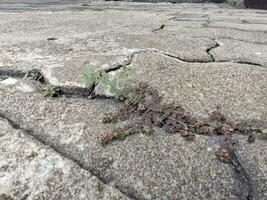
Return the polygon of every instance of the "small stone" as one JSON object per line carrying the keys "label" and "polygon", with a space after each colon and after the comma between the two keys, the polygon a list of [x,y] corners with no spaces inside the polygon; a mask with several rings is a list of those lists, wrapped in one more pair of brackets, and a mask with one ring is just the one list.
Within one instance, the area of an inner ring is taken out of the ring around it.
{"label": "small stone", "polygon": [[243,172],[242,171],[241,167],[239,166],[235,168],[235,171],[239,173]]}
{"label": "small stone", "polygon": [[248,141],[247,139],[248,143],[251,143],[255,142],[256,137],[254,137],[256,136],[252,134],[248,136]]}

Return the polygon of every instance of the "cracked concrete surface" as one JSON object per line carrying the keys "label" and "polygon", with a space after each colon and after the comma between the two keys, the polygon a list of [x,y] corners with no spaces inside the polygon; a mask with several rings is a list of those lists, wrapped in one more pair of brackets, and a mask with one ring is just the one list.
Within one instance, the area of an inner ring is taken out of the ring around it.
{"label": "cracked concrete surface", "polygon": [[128,199],[126,196],[99,181],[97,177],[91,175],[91,173],[86,170],[82,169],[75,163],[59,154],[49,147],[32,137],[28,135],[28,133],[18,129],[14,129],[7,120],[0,117],[0,161],[0,199],[89,199],[115,199]]}
{"label": "cracked concrete surface", "polygon": [[[266,108],[267,104],[266,100],[267,70],[262,67],[245,64],[236,64],[228,62],[222,63],[187,63],[170,57],[157,52],[149,51],[136,54],[132,62],[129,66],[135,70],[135,74],[132,79],[138,82],[146,82],[158,90],[163,97],[165,101],[171,102],[173,101],[183,106],[194,115],[205,115],[210,111],[215,109],[218,104],[221,107],[224,114],[233,119],[241,121],[267,122],[267,112]],[[98,86],[96,88],[96,94],[102,95],[106,95],[105,90]],[[110,75],[116,77],[116,72]]]}
{"label": "cracked concrete surface", "polygon": [[[5,117],[19,124],[23,129],[32,130],[32,135],[73,160],[77,161],[80,165],[92,172],[107,184],[119,189],[129,196],[135,199],[145,199],[162,198],[166,195],[172,199],[185,199],[189,197],[193,199],[206,198],[214,196],[218,199],[231,198],[237,200],[239,196],[246,197],[246,190],[240,189],[247,187],[234,178],[236,176],[231,166],[220,164],[212,152],[218,148],[218,143],[201,136],[197,138],[196,142],[190,144],[178,135],[167,135],[159,129],[154,136],[150,137],[139,135],[131,137],[124,141],[118,141],[106,147],[102,147],[99,142],[99,137],[102,132],[108,131],[114,129],[114,125],[105,125],[101,122],[102,114],[106,111],[112,111],[117,107],[109,100],[104,101],[94,100],[60,99],[56,100],[52,99],[40,98],[41,94],[35,93],[31,95],[17,90],[16,84],[2,87],[1,90],[1,97],[8,89],[11,95],[2,98],[1,108],[0,113],[5,113]],[[177,193],[176,190],[181,190],[181,193]],[[17,112],[12,111],[16,108]]]}
{"label": "cracked concrete surface", "polygon": [[[219,105],[229,119],[248,122],[258,126],[267,127],[267,28],[267,11],[231,9],[211,4],[153,4],[121,2],[91,2],[86,6],[81,6],[82,2],[49,0],[48,4],[38,1],[34,3],[29,0],[17,0],[12,2],[0,1],[0,172],[0,199],[137,199],[144,200],[167,199],[171,200],[182,199],[250,199],[261,200],[267,199],[267,184],[266,137],[258,137],[253,144],[248,144],[246,136],[238,136],[239,143],[236,147],[236,156],[242,168],[242,173],[236,171],[233,166],[219,163],[214,153],[219,147],[221,138],[198,135],[193,143],[186,142],[179,134],[170,135],[157,128],[152,136],[134,135],[122,141],[116,141],[106,146],[101,145],[99,139],[100,135],[113,129],[133,122],[134,119],[116,124],[103,124],[101,120],[104,113],[116,110],[119,105],[111,99],[98,99],[90,100],[86,98],[91,92],[108,96],[106,88],[95,87],[94,83],[82,84],[81,79],[89,66],[95,69],[105,69],[111,77],[118,72],[122,66],[131,66],[136,72],[132,78],[137,82],[147,82],[161,93],[165,101],[172,101],[183,106],[194,115],[204,116]],[[21,79],[31,69],[39,69],[47,82],[63,89],[65,96],[59,98],[44,98],[41,92],[42,83]]]}
{"label": "cracked concrete surface", "polygon": [[249,44],[245,42],[228,40],[224,39],[220,39],[222,40],[218,40],[219,46],[218,48],[214,49],[213,48],[210,52],[216,60],[216,61],[220,62],[231,61],[229,62],[250,63],[256,65],[263,66],[267,66],[267,47],[266,45],[254,44]]}

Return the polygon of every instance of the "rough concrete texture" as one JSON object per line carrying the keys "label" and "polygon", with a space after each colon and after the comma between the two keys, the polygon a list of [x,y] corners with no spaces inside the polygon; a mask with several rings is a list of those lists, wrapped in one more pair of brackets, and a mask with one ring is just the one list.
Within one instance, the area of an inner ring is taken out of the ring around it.
{"label": "rough concrete texture", "polygon": [[[267,197],[267,186],[266,167],[267,159],[265,153],[267,149],[266,144],[267,134],[264,134],[266,135],[260,137],[264,140],[259,140],[256,142],[252,144],[248,144],[246,140],[246,138],[241,136],[237,137],[240,142],[239,142],[237,150],[237,153],[241,162],[244,163],[244,167],[248,170],[248,172],[250,175],[251,180],[254,185],[257,195],[258,199],[266,199]],[[259,179],[262,184],[258,184],[257,181],[255,183],[254,181]]]}
{"label": "rough concrete texture", "polygon": [[[256,64],[264,66],[267,66],[267,46],[259,44],[248,44],[245,42],[238,41],[224,40],[220,40],[219,45],[220,45],[217,49],[213,49],[209,52],[216,58],[216,61],[220,62],[227,61],[243,63],[249,63]],[[250,49],[250,51],[247,50]]]}
{"label": "rough concrete texture", "polygon": [[100,54],[94,55],[96,54],[89,54],[91,55],[66,58],[63,65],[54,65],[48,66],[42,69],[41,70],[47,80],[52,84],[56,86],[69,86],[84,87],[88,87],[93,82],[85,84],[82,80],[84,76],[87,72],[89,67],[96,71],[96,69],[103,70],[111,70],[123,66],[127,65],[130,61],[130,56],[124,55],[119,55],[115,54],[115,55]]}
{"label": "rough concrete texture", "polygon": [[[233,166],[219,162],[214,154],[223,138],[197,135],[195,142],[187,142],[178,134],[170,135],[157,128],[151,137],[140,134],[127,137],[124,141],[115,141],[105,147],[100,144],[100,136],[104,133],[133,122],[135,119],[114,124],[103,124],[101,120],[105,112],[116,111],[119,105],[112,99],[97,98],[93,100],[74,97],[84,87],[94,86],[93,82],[82,84],[81,79],[89,67],[96,69],[104,69],[113,77],[124,66],[131,66],[136,72],[131,78],[137,82],[147,82],[161,93],[165,101],[172,101],[183,106],[194,115],[204,115],[219,106],[229,119],[248,122],[263,127],[267,127],[267,54],[266,11],[234,9],[212,4],[157,4],[114,2],[87,2],[88,6],[82,6],[83,2],[51,0],[47,1],[13,0],[0,2],[0,150],[0,199],[135,199],[139,200],[216,199],[250,199],[261,200],[267,199],[266,188],[267,166],[266,155],[266,138],[258,135],[254,144],[248,144],[245,136],[238,137],[239,143],[236,150],[242,173],[236,171]],[[22,79],[27,71],[38,68],[48,83],[69,91],[69,95],[56,98],[44,98],[42,92],[43,85],[39,82]],[[96,86],[88,89],[108,97],[107,89]]]}
{"label": "rough concrete texture", "polygon": [[[215,150],[219,148],[217,139],[211,140],[201,136],[193,143],[186,142],[183,138],[178,135],[168,135],[158,129],[153,137],[137,135],[128,138],[127,140],[115,142],[105,147],[101,147],[99,139],[100,135],[115,128],[114,125],[104,125],[101,121],[103,113],[114,110],[115,106],[110,101],[61,99],[56,100],[52,99],[40,98],[40,93],[30,95],[19,91],[14,85],[3,86],[0,91],[2,99],[0,108],[0,113],[5,113],[5,117],[19,124],[24,128],[32,131],[32,135],[57,150],[71,159],[75,160],[83,166],[96,174],[107,183],[114,187],[118,188],[131,197],[135,199],[148,199],[163,198],[165,195],[171,199],[205,199],[213,197],[216,199],[238,199],[239,196],[245,197],[248,191],[242,189],[247,187],[235,179],[235,173],[231,166],[222,164],[218,162],[214,154]],[[8,90],[10,95],[3,96]]]}
{"label": "rough concrete texture", "polygon": [[183,37],[174,35],[164,34],[155,34],[137,35],[129,34],[125,35],[120,33],[119,35],[115,36],[115,40],[120,43],[121,46],[129,48],[140,49],[156,49],[172,55],[181,59],[186,60],[191,62],[198,61],[205,62],[212,61],[212,57],[207,53],[207,50],[212,48],[216,46],[216,42],[212,40],[203,38],[204,39],[199,39]]}
{"label": "rough concrete texture", "polygon": [[[262,67],[244,64],[224,63],[187,63],[165,55],[161,53],[151,51],[141,52],[136,53],[129,66],[135,71],[135,75],[131,77],[134,82],[146,82],[159,91],[165,102],[174,102],[183,106],[194,115],[206,115],[213,110],[219,105],[222,109],[223,113],[228,117],[240,121],[263,122],[267,123],[267,112],[266,108],[267,104],[267,87],[267,70]],[[110,96],[109,89],[102,85],[98,85],[95,90],[96,94]],[[119,70],[110,74],[111,79],[118,77]]]}
{"label": "rough concrete texture", "polygon": [[0,199],[49,199],[53,200],[60,199],[104,199],[108,200],[113,199],[128,199],[126,196],[99,181],[97,177],[91,175],[91,173],[83,169],[74,162],[62,156],[48,146],[44,144],[20,130],[14,129],[7,120],[0,118],[0,186]]}

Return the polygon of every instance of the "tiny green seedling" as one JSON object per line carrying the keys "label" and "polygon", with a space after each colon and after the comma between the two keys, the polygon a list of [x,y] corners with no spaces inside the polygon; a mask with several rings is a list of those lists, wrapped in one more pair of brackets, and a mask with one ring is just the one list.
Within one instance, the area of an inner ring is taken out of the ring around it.
{"label": "tiny green seedling", "polygon": [[59,88],[57,88],[49,84],[47,85],[46,85],[42,88],[43,96],[46,97],[56,97],[60,96],[60,92]]}
{"label": "tiny green seedling", "polygon": [[122,88],[128,87],[134,82],[128,78],[133,75],[134,71],[130,68],[125,66],[121,68],[121,69],[116,75],[116,76],[114,79],[114,80],[110,78],[109,74],[104,70],[95,70],[91,68],[89,68],[87,72],[84,76],[82,80],[82,83],[94,82],[96,84],[100,84],[106,86],[107,86],[110,88],[110,92],[115,95],[117,94],[118,88]]}

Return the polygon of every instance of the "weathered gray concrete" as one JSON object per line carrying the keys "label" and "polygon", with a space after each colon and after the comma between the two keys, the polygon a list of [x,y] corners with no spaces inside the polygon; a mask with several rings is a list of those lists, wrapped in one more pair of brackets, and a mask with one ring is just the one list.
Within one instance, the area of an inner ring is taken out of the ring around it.
{"label": "weathered gray concrete", "polygon": [[267,87],[267,72],[266,68],[242,64],[224,63],[186,63],[173,58],[168,57],[159,53],[147,52],[137,54],[133,60],[130,66],[134,69],[136,74],[132,78],[134,81],[147,82],[161,93],[166,101],[173,101],[183,106],[193,114],[200,115],[204,115],[213,110],[219,105],[222,109],[223,113],[232,119],[248,121],[262,121],[267,122]]}
{"label": "weathered gray concrete", "polygon": [[[200,199],[247,199],[250,194],[256,200],[267,199],[266,188],[267,167],[266,160],[266,138],[258,135],[254,144],[249,144],[245,136],[238,137],[239,143],[236,147],[237,155],[242,167],[242,173],[236,172],[233,166],[218,162],[214,153],[219,148],[221,137],[213,137],[197,136],[194,142],[187,142],[178,134],[170,135],[157,128],[152,136],[136,135],[128,137],[123,141],[115,141],[105,147],[100,144],[99,135],[134,121],[132,120],[115,124],[105,124],[101,122],[104,113],[116,110],[119,105],[112,100],[62,97],[58,98],[44,98],[41,92],[43,85],[37,82],[21,79],[25,72],[38,68],[48,83],[68,89],[74,86],[70,92],[77,94],[80,88],[91,87],[94,83],[82,84],[81,80],[88,68],[110,70],[109,75],[113,77],[119,71],[121,66],[128,65],[136,71],[131,78],[136,82],[147,82],[161,93],[165,101],[172,101],[183,106],[194,115],[202,116],[219,106],[229,119],[249,122],[263,127],[267,127],[267,28],[267,11],[234,9],[212,4],[180,4],[174,5],[165,3],[155,4],[119,2],[88,2],[88,6],[81,6],[83,2],[51,0],[49,4],[39,1],[32,2],[24,0],[10,2],[0,1],[0,117],[0,198],[20,199],[25,195],[30,199],[139,199],[153,200]],[[108,96],[107,90],[96,86],[93,92]],[[43,178],[39,167],[47,168],[47,177]],[[28,156],[33,151],[34,158]],[[19,180],[22,184],[13,184]],[[11,179],[11,168],[14,172]],[[2,180],[9,184],[4,185]]]}
{"label": "weathered gray concrete", "polygon": [[254,182],[255,186],[256,191],[257,189],[258,198],[261,199],[266,199],[267,197],[267,187],[266,166],[267,160],[265,153],[267,150],[266,144],[267,134],[265,136],[261,136],[266,140],[258,140],[256,143],[250,144],[247,143],[246,138],[241,136],[237,137],[239,141],[237,153],[241,162],[244,163],[244,167],[247,169],[249,174],[252,181],[259,180],[263,184],[257,184],[260,182]]}
{"label": "weathered gray concrete", "polygon": [[[158,130],[153,136],[135,135],[128,138],[124,141],[116,141],[105,147],[102,147],[99,140],[100,135],[115,128],[114,125],[104,125],[101,121],[103,114],[107,111],[113,111],[116,107],[111,101],[63,99],[54,100],[54,99],[41,98],[41,94],[32,94],[21,92],[16,85],[2,86],[0,90],[1,100],[0,109],[0,113],[5,113],[6,117],[21,125],[21,128],[32,130],[32,135],[57,150],[71,159],[76,160],[83,166],[96,174],[107,183],[114,187],[120,188],[123,192],[136,199],[153,199],[157,197],[162,198],[166,196],[172,199],[206,199],[212,196],[216,199],[238,199],[238,196],[247,196],[247,190],[242,190],[247,186],[241,184],[235,177],[235,173],[231,166],[218,162],[214,154],[218,146],[217,142],[201,136],[197,137],[196,141],[192,143],[188,143],[180,135],[168,135],[162,131]],[[8,92],[10,95],[4,95]],[[177,193],[178,190],[182,192]]]}
{"label": "weathered gray concrete", "polygon": [[80,168],[77,164],[62,156],[46,145],[29,136],[28,133],[12,128],[9,122],[0,117],[0,186],[0,200],[9,199],[82,199],[86,200],[94,199],[119,200],[128,198],[119,192],[106,185],[105,185],[89,172]]}
{"label": "weathered gray concrete", "polygon": [[249,44],[245,42],[237,41],[225,40],[223,39],[219,41],[220,47],[217,48],[210,51],[210,53],[217,59],[215,60],[220,62],[224,61],[239,62],[257,64],[264,66],[267,66],[267,47],[266,45],[258,44]]}

